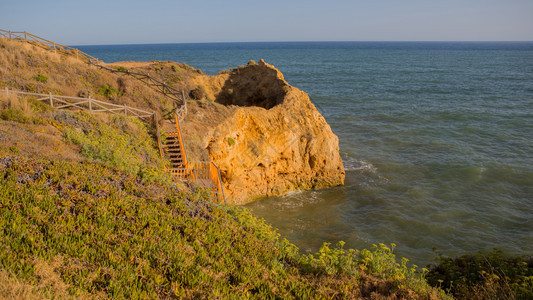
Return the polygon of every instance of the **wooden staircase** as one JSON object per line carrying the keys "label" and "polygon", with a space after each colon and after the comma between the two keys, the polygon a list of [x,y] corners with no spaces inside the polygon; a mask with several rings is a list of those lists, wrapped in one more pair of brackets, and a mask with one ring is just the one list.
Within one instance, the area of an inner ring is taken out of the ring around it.
{"label": "wooden staircase", "polygon": [[[212,161],[202,162],[189,162],[186,153],[184,146],[179,123],[184,117],[187,112],[187,105],[184,92],[176,90],[171,86],[152,77],[147,74],[138,73],[127,70],[109,68],[101,64],[98,59],[77,49],[56,43],[26,32],[5,31],[0,29],[0,37],[12,40],[21,40],[54,52],[73,56],[99,68],[115,73],[123,73],[141,81],[151,88],[176,102],[178,108],[174,111],[175,121],[171,130],[165,130],[167,138],[163,146],[159,130],[158,118],[156,113],[141,115],[145,111],[125,106],[119,106],[127,115],[128,109],[134,111],[134,115],[142,119],[146,118],[153,119],[156,129],[159,149],[164,169],[181,180],[190,180],[195,182],[213,195],[215,201],[226,203],[220,172],[217,166]],[[102,105],[115,105],[92,99],[85,100],[81,98],[75,98],[84,101],[74,104],[67,102],[65,96],[55,96],[56,98],[61,97],[59,101],[65,105],[56,108],[64,108],[74,106],[85,109],[81,104],[89,103],[89,110],[94,111],[91,106],[91,100],[106,111],[113,112],[118,108],[108,108]],[[48,99],[53,107],[53,98],[50,93],[46,98],[38,99],[43,100]],[[170,168],[165,167],[164,156],[171,162]],[[7,94],[10,91],[6,89]]]}
{"label": "wooden staircase", "polygon": [[159,142],[162,155],[171,162],[170,168],[164,168],[169,172],[180,180],[187,180],[195,182],[199,186],[206,190],[211,196],[214,201],[226,203],[219,169],[212,161],[204,162],[189,162],[183,142],[180,125],[180,119],[176,111],[174,119],[174,123],[167,122],[163,128],[167,137],[164,143]]}
{"label": "wooden staircase", "polygon": [[165,153],[168,160],[170,161],[172,169],[185,168],[186,164],[184,160],[184,152],[180,140],[179,133],[175,132],[168,132],[165,144],[163,147]]}

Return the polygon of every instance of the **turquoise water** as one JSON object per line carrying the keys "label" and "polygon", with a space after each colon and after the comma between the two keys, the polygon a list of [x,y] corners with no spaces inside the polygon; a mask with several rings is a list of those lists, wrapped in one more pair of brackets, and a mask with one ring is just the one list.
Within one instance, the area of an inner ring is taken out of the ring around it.
{"label": "turquoise water", "polygon": [[185,62],[210,74],[263,58],[280,69],[289,83],[307,92],[340,139],[340,148],[346,170],[346,184],[340,187],[292,193],[286,196],[266,198],[246,206],[256,215],[264,218],[304,251],[314,251],[324,242],[346,241],[348,248],[365,248],[375,243],[397,243],[396,253],[420,265],[432,262],[434,246],[446,255],[458,255],[498,247],[510,253],[532,254],[533,242],[533,43],[258,43],[92,46],[79,48],[107,62],[126,60],[169,60]]}

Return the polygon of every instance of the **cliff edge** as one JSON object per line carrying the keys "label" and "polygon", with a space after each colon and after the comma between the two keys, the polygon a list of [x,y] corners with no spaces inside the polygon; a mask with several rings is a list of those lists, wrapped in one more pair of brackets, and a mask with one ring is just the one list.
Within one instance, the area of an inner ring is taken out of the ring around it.
{"label": "cliff edge", "polygon": [[207,100],[199,99],[198,105],[193,105],[183,124],[185,137],[197,134],[203,149],[209,158],[219,166],[227,196],[231,203],[243,204],[264,196],[279,196],[291,191],[340,185],[344,183],[345,172],[339,152],[338,139],[324,118],[312,103],[306,93],[288,84],[279,70],[262,60],[230,71],[222,72],[215,76],[202,76],[197,81]]}

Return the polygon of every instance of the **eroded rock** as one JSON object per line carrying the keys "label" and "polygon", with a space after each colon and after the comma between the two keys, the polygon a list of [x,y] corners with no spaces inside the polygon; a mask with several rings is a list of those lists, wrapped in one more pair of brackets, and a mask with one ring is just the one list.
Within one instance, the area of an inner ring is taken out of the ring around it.
{"label": "eroded rock", "polygon": [[[218,91],[215,101],[226,105],[237,105],[231,115],[209,130],[204,140],[209,157],[219,166],[227,196],[231,203],[242,204],[264,196],[277,196],[296,190],[340,185],[344,183],[345,173],[339,152],[338,139],[324,118],[312,103],[306,93],[288,84],[277,69],[261,60],[259,63],[239,68],[229,74],[219,75],[226,79],[222,86],[211,88]],[[221,82],[220,78],[213,78],[213,82]]]}

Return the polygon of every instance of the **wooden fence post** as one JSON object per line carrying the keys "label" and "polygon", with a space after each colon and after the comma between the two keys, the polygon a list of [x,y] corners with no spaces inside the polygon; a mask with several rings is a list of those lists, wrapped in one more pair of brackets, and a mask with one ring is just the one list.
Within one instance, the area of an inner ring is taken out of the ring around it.
{"label": "wooden fence post", "polygon": [[92,99],[89,97],[88,100],[89,110],[92,114]]}
{"label": "wooden fence post", "polygon": [[27,33],[28,32],[24,31],[24,39],[27,40]]}
{"label": "wooden fence post", "polygon": [[12,33],[10,29],[9,34],[9,39],[12,39]]}
{"label": "wooden fence post", "polygon": [[10,88],[6,87],[6,92],[8,98],[9,96],[9,89]]}
{"label": "wooden fence post", "polygon": [[53,107],[54,107],[53,104],[53,98],[51,92],[49,92],[49,96],[50,106]]}
{"label": "wooden fence post", "polygon": [[124,112],[127,117],[127,107],[124,103]]}

